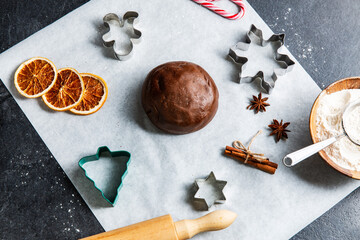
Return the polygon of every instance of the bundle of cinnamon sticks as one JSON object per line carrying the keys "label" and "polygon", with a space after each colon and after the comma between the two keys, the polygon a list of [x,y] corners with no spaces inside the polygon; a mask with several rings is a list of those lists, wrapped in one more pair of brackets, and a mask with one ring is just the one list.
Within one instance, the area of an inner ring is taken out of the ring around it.
{"label": "bundle of cinnamon sticks", "polygon": [[226,146],[225,153],[225,155],[229,156],[239,161],[252,166],[265,172],[272,174],[274,174],[278,166],[279,165],[275,163],[268,160],[270,159],[263,157],[259,157],[250,153],[250,154],[246,152],[241,149],[235,148],[228,146]]}

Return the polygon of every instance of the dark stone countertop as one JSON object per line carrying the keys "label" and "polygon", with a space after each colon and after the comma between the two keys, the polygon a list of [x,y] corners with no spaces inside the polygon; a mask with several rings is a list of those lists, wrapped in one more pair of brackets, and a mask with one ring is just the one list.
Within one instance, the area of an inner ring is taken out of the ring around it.
{"label": "dark stone countertop", "polygon": [[[0,81],[0,144],[1,148],[0,163],[0,239],[75,239],[104,231],[62,170],[11,95]],[[286,32],[286,44],[288,48],[321,88],[341,78],[359,75],[360,53],[356,51],[360,43],[357,38],[360,32],[358,16],[360,9],[360,2],[349,0],[331,2],[323,0],[295,1],[272,0],[274,1],[249,0],[249,2],[275,33]],[[84,0],[45,1],[37,0],[10,1],[0,0],[0,53],[88,1]],[[360,239],[360,190],[358,189],[293,237],[293,239]]]}

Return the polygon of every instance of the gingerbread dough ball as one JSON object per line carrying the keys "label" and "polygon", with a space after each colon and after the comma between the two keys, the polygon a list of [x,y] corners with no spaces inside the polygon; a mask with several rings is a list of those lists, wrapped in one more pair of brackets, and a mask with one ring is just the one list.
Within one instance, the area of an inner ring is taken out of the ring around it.
{"label": "gingerbread dough ball", "polygon": [[218,104],[218,98],[219,94],[216,86],[213,80],[205,70],[198,65],[188,62],[180,62],[169,62],[161,65],[153,69],[146,78],[142,90],[142,104],[145,111],[152,123],[160,129],[173,134],[184,134],[194,132],[206,126],[213,118],[217,112]]}

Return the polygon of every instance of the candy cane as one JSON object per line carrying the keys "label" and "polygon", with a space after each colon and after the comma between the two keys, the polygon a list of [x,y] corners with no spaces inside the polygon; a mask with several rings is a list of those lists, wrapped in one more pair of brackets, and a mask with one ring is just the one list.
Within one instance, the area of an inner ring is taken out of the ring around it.
{"label": "candy cane", "polygon": [[197,3],[222,16],[228,19],[234,20],[243,17],[245,12],[245,6],[242,0],[229,0],[238,6],[240,8],[238,13],[234,14],[228,12],[221,8],[220,8],[212,3],[213,1],[217,1],[215,0],[191,0]]}

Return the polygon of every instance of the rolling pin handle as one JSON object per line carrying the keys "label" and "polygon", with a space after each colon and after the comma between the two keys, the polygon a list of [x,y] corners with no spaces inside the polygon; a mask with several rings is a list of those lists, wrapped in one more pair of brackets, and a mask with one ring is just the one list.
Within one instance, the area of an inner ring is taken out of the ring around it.
{"label": "rolling pin handle", "polygon": [[228,210],[217,210],[204,216],[197,219],[191,220],[182,220],[175,223],[175,229],[177,233],[179,240],[189,239],[195,235],[202,232],[209,231],[214,231],[221,230],[228,227],[236,220],[237,214]]}

